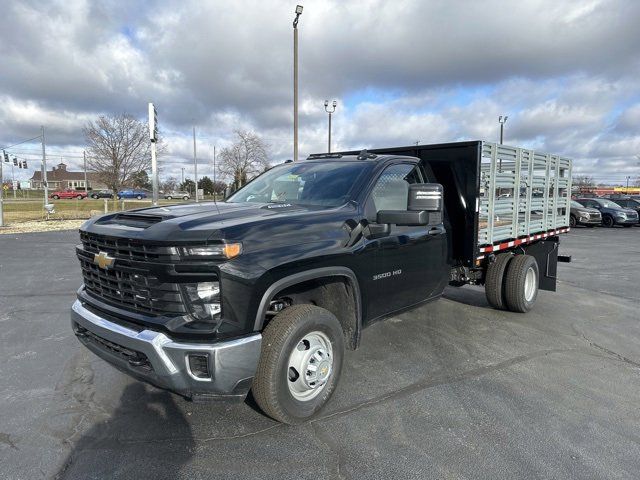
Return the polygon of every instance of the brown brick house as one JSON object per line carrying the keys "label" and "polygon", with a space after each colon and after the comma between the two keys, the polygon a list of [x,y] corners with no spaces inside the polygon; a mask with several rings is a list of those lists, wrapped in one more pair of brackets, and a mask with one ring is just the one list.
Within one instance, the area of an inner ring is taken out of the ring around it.
{"label": "brown brick house", "polygon": [[[47,172],[48,185],[49,189],[58,190],[67,188],[85,190],[85,185],[84,172],[80,171],[69,171],[66,164],[60,163]],[[108,188],[103,183],[99,182],[95,173],[87,173],[88,186],[90,190],[98,190]],[[36,189],[40,189],[44,188],[42,182],[42,171],[36,170],[31,179],[31,188]]]}

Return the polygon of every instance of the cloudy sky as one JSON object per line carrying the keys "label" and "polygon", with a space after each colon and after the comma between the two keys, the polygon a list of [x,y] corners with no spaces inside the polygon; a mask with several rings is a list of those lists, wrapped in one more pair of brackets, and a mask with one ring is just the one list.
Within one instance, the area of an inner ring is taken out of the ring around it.
{"label": "cloudy sky", "polygon": [[[640,28],[640,2],[636,0],[414,0],[373,0],[341,1],[301,0],[305,10],[300,20],[300,155],[326,150],[327,117],[323,105],[324,98],[339,101],[333,124],[334,150],[477,139],[497,141],[499,115],[508,115],[504,142],[574,157],[576,172],[595,175],[599,180],[621,183],[640,174]],[[33,0],[5,0],[0,45],[0,145],[7,146],[37,136],[44,124],[50,161],[79,166],[83,148],[82,125],[102,114],[130,113],[144,120],[148,101],[155,102],[169,151],[162,161],[165,175],[178,175],[182,166],[192,175],[191,128],[196,124],[201,175],[210,173],[213,148],[228,145],[236,128],[253,130],[269,142],[274,163],[292,157],[292,23],[295,1],[221,1]],[[39,143],[27,143],[8,150],[19,157],[33,160],[19,178],[30,178],[39,153]]]}

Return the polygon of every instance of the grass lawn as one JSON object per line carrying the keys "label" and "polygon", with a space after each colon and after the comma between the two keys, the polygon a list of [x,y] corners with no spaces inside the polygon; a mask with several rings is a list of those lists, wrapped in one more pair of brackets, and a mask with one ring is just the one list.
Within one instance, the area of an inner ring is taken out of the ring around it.
{"label": "grass lawn", "polygon": [[[55,213],[50,215],[50,219],[86,219],[96,215],[105,213],[105,199],[85,199],[81,200],[71,199],[69,200],[49,200],[55,207]],[[4,198],[4,219],[6,224],[11,224],[36,220],[42,220],[47,218],[42,199],[38,200],[28,199],[20,199]],[[107,212],[111,212],[123,210],[129,210],[139,208],[149,207],[153,204],[150,199],[140,200],[128,200],[107,200],[106,206]],[[177,200],[159,200],[158,205],[167,205],[179,203],[184,203]]]}

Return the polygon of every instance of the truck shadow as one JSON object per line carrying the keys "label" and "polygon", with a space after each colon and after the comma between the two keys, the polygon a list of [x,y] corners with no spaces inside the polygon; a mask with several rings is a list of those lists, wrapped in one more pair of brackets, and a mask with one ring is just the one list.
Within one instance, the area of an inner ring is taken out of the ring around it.
{"label": "truck shadow", "polygon": [[59,479],[118,478],[132,478],[141,470],[141,461],[150,466],[149,475],[154,476],[153,467],[161,468],[163,478],[178,478],[181,468],[193,457],[195,444],[191,428],[183,413],[177,406],[171,393],[154,389],[149,389],[142,383],[135,381],[126,386],[119,400],[119,404],[108,419],[96,424],[73,442],[73,447],[62,467],[54,478]]}
{"label": "truck shadow", "polygon": [[455,287],[447,286],[443,293],[443,297],[450,300],[467,305],[489,309],[493,309],[486,299],[484,288],[467,286],[461,287]]}

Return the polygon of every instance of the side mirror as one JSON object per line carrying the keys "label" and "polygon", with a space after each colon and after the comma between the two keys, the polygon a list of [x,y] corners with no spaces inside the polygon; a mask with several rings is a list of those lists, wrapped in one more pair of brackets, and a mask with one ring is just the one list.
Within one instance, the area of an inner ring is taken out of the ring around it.
{"label": "side mirror", "polygon": [[443,187],[439,184],[413,184],[409,186],[407,210],[382,210],[377,212],[377,223],[384,224],[394,224],[402,226],[436,225],[442,223],[443,201]]}

